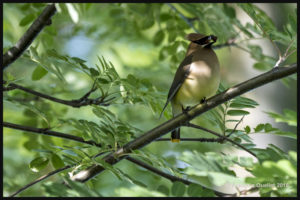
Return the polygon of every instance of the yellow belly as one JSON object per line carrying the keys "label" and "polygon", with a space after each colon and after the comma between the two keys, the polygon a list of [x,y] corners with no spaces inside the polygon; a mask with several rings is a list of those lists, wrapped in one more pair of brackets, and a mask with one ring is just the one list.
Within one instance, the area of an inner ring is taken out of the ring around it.
{"label": "yellow belly", "polygon": [[202,61],[199,61],[192,64],[190,69],[191,71],[188,77],[187,77],[177,93],[174,100],[185,107],[187,106],[191,106],[199,103],[204,97],[207,98],[215,94],[218,88],[220,80],[219,70],[219,66],[208,67],[206,63]]}

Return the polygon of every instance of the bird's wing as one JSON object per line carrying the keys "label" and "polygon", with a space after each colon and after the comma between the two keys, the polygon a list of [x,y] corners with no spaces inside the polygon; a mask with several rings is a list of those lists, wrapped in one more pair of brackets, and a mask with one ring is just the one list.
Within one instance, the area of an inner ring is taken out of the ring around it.
{"label": "bird's wing", "polygon": [[167,100],[160,115],[160,118],[168,104],[173,98],[178,91],[181,86],[188,75],[190,71],[190,66],[192,62],[193,54],[187,56],[181,63],[177,70],[173,81],[169,91]]}

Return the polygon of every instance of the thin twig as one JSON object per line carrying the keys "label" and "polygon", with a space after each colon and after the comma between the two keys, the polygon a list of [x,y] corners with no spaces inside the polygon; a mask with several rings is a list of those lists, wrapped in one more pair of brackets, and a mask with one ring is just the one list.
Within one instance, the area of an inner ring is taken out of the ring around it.
{"label": "thin twig", "polygon": [[[171,175],[160,170],[146,163],[132,157],[128,156],[126,159],[146,169],[167,179],[168,179],[173,182],[178,181],[183,183],[187,185],[192,184],[193,182],[186,179],[181,178],[176,176]],[[221,197],[224,196],[231,195],[235,195],[233,194],[227,194],[210,189],[211,190],[213,190],[216,195]]]}
{"label": "thin twig", "polygon": [[259,22],[256,22],[257,21],[253,19],[258,26],[259,26],[265,36],[269,39],[273,46],[277,51],[279,58],[279,60],[282,56],[282,54],[280,50],[276,44],[274,42],[264,30],[258,23]]}
{"label": "thin twig", "polygon": [[296,49],[292,50],[289,54],[286,55],[286,59],[287,58],[295,52],[298,50]]}
{"label": "thin twig", "polygon": [[196,33],[200,33],[199,32],[193,25],[187,17],[186,17],[180,12],[176,9],[177,8],[172,5],[173,4],[167,3],[168,6],[173,10],[178,13],[181,18],[193,29]]}
{"label": "thin twig", "polygon": [[101,145],[93,141],[86,141],[82,138],[77,136],[72,135],[54,131],[48,130],[50,129],[38,128],[32,127],[15,124],[7,122],[3,122],[3,127],[26,131],[33,133],[45,135],[57,137],[71,140],[91,145],[95,145],[100,147]]}
{"label": "thin twig", "polygon": [[288,54],[288,52],[292,46],[293,43],[295,39],[294,37],[289,44],[283,56],[279,57],[279,58],[274,67],[277,67],[283,62],[293,53],[297,50],[295,49]]}
{"label": "thin twig", "polygon": [[55,5],[53,4],[49,4],[43,11],[40,16],[36,19],[25,33],[14,46],[9,49],[3,56],[3,70],[16,60],[17,58],[21,56],[24,51],[29,47],[36,37],[44,27],[51,24],[51,17],[55,14],[56,10]]}
{"label": "thin twig", "polygon": [[[180,138],[180,141],[190,141],[205,142],[216,142],[221,143],[223,140],[220,138]],[[158,139],[154,141],[170,141],[170,139],[168,138],[160,138]]]}
{"label": "thin twig", "polygon": [[251,51],[250,51],[243,47],[237,44],[234,44],[234,47],[238,48],[250,54],[251,54]]}
{"label": "thin twig", "polygon": [[289,50],[292,46],[293,43],[295,39],[294,37],[291,41],[284,54],[284,57],[287,58],[287,54]]}
{"label": "thin twig", "polygon": [[15,192],[8,197],[13,197],[25,190],[37,183],[38,183],[46,179],[51,176],[61,172],[74,166],[75,165],[68,165],[64,167],[53,171],[47,174],[40,177],[34,181],[26,185]]}
{"label": "thin twig", "polygon": [[245,115],[243,115],[243,116],[235,126],[233,130],[232,129],[231,133],[226,136],[226,137],[230,137],[230,135],[232,135],[235,131],[237,127],[242,121]]}
{"label": "thin twig", "polygon": [[192,127],[198,129],[203,130],[221,138],[230,142],[238,146],[250,154],[257,158],[257,156],[252,152],[240,144],[239,144],[227,137],[213,131],[197,125],[193,124],[188,122],[189,123],[187,123],[183,126]]}
{"label": "thin twig", "polygon": [[[240,46],[232,40],[233,41],[227,41],[226,43],[222,44],[216,45],[212,47],[214,50],[226,47],[228,47],[232,46],[238,48],[247,52],[250,53],[252,53],[248,51],[248,50]],[[199,33],[199,32],[190,21],[187,17],[185,17],[182,13],[178,11],[178,9],[171,4],[169,3],[166,4],[173,10],[178,13],[181,18],[197,33]]]}
{"label": "thin twig", "polygon": [[108,99],[106,99],[106,96],[102,96],[94,99],[90,99],[88,98],[92,92],[94,92],[97,88],[94,87],[94,84],[93,86],[87,93],[80,98],[79,99],[71,100],[65,100],[61,99],[45,94],[41,93],[36,91],[22,86],[14,83],[10,83],[7,87],[3,87],[4,92],[5,91],[8,91],[14,89],[18,89],[23,91],[37,96],[45,99],[59,103],[77,108],[84,106],[90,105],[94,105],[109,106],[110,104],[109,102],[115,98],[116,97],[112,97]]}

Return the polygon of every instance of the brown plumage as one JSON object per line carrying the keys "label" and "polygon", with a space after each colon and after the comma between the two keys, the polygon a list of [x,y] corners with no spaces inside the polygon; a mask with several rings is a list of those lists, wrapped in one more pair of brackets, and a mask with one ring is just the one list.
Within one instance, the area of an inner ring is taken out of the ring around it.
{"label": "brown plumage", "polygon": [[[185,37],[191,42],[187,50],[186,55],[184,59],[179,66],[175,74],[175,76],[169,91],[167,100],[165,105],[161,114],[163,113],[167,105],[171,101],[173,117],[177,116],[179,114],[188,106],[192,106],[201,102],[202,100],[211,96],[217,91],[219,84],[220,80],[219,67],[219,62],[217,57],[215,53],[211,47],[214,42],[218,39],[214,35],[206,36],[199,34],[195,33],[191,33]],[[171,138],[173,142],[180,142],[180,128],[175,129],[177,130],[172,131]]]}

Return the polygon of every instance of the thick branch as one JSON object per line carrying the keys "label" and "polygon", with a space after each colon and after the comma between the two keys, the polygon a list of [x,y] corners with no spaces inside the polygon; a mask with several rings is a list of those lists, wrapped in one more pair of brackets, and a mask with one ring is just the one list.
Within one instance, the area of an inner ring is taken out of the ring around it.
{"label": "thick branch", "polygon": [[21,56],[24,51],[28,48],[35,38],[40,32],[44,27],[51,24],[51,17],[55,14],[56,10],[56,9],[54,4],[50,4],[45,8],[41,14],[33,23],[25,33],[15,45],[15,46],[11,47],[3,56],[3,70],[7,67],[13,62],[20,56]]}
{"label": "thick branch", "polygon": [[[183,113],[154,128],[132,141],[126,144],[124,147],[120,148],[115,152],[109,154],[102,159],[110,164],[114,164],[127,157],[124,154],[130,153],[132,149],[133,150],[141,148],[155,140],[161,137],[167,133],[185,124],[189,121],[196,117],[221,104],[229,100],[245,93],[251,90],[259,87],[263,85],[279,79],[290,75],[297,72],[297,64],[293,64],[288,67],[278,67],[251,79],[230,88],[225,91],[210,98],[203,104],[199,104],[191,108],[187,113]],[[72,179],[77,181],[84,182],[95,176],[105,169],[98,165],[94,165],[86,169],[73,176]]]}
{"label": "thick branch", "polygon": [[91,105],[95,105],[108,106],[110,105],[108,102],[115,98],[114,97],[107,99],[105,99],[105,96],[102,96],[94,99],[90,99],[88,98],[90,94],[96,90],[96,88],[92,87],[92,89],[80,98],[79,99],[71,100],[65,100],[61,99],[48,95],[44,94],[28,88],[22,86],[14,83],[10,83],[8,86],[3,88],[4,91],[10,91],[8,90],[18,89],[23,91],[48,100],[59,103],[77,108],[84,106]]}

